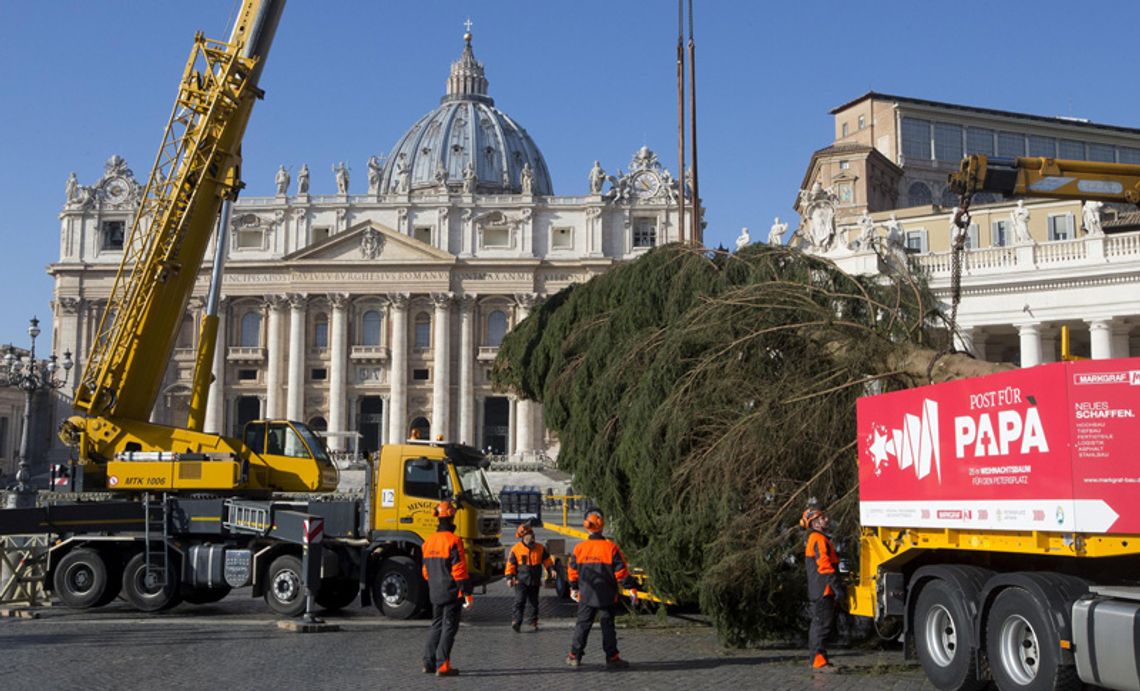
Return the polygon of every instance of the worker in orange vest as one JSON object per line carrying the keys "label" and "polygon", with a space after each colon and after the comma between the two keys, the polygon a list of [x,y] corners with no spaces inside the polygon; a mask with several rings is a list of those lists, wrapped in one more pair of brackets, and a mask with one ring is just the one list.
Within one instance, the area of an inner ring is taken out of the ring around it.
{"label": "worker in orange vest", "polygon": [[623,554],[617,545],[603,536],[604,516],[597,508],[588,511],[582,524],[589,533],[588,539],[576,545],[568,562],[568,577],[572,597],[579,605],[577,621],[570,651],[565,662],[572,667],[579,667],[588,636],[596,617],[600,617],[606,666],[611,669],[626,669],[630,664],[619,656],[614,618],[621,585],[630,587],[636,599],[636,591]]}
{"label": "worker in orange vest", "polygon": [[811,665],[814,673],[831,673],[837,671],[837,667],[831,663],[827,655],[826,642],[833,632],[837,601],[842,597],[843,589],[839,579],[837,553],[827,531],[830,520],[819,506],[810,506],[803,514],[800,521],[801,527],[808,531],[805,549],[805,563],[807,574],[808,597],[811,603],[811,622],[809,632],[809,646],[812,656]]}
{"label": "worker in orange vest", "polygon": [[465,555],[462,542],[455,534],[454,518],[457,508],[449,501],[441,501],[433,510],[433,515],[438,518],[438,530],[426,539],[422,547],[423,562],[422,575],[428,583],[433,616],[430,633],[423,652],[423,673],[435,672],[436,676],[456,676],[460,671],[450,664],[450,654],[459,625],[462,607],[471,605],[473,598],[470,593]]}
{"label": "worker in orange vest", "polygon": [[553,560],[543,545],[536,542],[534,532],[530,524],[523,522],[516,530],[516,537],[520,540],[512,549],[508,558],[505,573],[509,587],[515,588],[515,598],[511,627],[516,632],[520,631],[528,601],[533,611],[531,625],[534,631],[538,631],[538,604],[544,566],[548,577],[553,577]]}

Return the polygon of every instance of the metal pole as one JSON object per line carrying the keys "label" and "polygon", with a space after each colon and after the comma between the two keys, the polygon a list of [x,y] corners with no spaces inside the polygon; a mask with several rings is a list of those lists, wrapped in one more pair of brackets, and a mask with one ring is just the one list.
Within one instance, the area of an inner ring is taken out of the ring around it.
{"label": "metal pole", "polygon": [[679,241],[686,242],[685,229],[685,206],[686,202],[685,191],[686,172],[685,167],[685,136],[684,129],[685,117],[684,88],[684,44],[683,40],[684,18],[683,9],[685,0],[678,0],[677,68],[678,108],[677,112],[678,122],[679,208],[678,225]]}
{"label": "metal pole", "polygon": [[697,116],[696,96],[695,43],[693,35],[693,0],[688,0],[688,45],[690,100],[689,104],[690,118],[691,161],[692,175],[692,199],[690,205],[690,222],[692,226],[691,241],[700,245],[703,241],[703,231],[701,227],[701,209],[698,178]]}

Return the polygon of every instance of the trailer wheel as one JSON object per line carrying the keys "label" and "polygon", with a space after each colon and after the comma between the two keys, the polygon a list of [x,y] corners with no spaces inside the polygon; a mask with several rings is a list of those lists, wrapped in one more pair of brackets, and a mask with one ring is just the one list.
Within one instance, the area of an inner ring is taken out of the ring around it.
{"label": "trailer wheel", "polygon": [[305,611],[306,596],[302,574],[302,563],[298,557],[291,555],[278,556],[270,565],[267,574],[264,598],[270,609],[276,613],[288,617],[298,617]]}
{"label": "trailer wheel", "polygon": [[101,606],[111,601],[117,594],[118,589],[111,580],[108,567],[102,555],[95,550],[87,548],[79,548],[70,552],[61,559],[55,570],[53,580],[54,592],[65,606],[77,608],[89,608]]}
{"label": "trailer wheel", "polygon": [[190,604],[201,605],[215,603],[225,598],[231,591],[230,586],[221,586],[212,588],[206,587],[187,587],[182,589],[182,600]]}
{"label": "trailer wheel", "polygon": [[378,609],[387,617],[402,620],[410,619],[421,609],[426,597],[426,584],[422,578],[415,560],[404,555],[395,555],[384,559],[372,584],[372,597]]}
{"label": "trailer wheel", "polygon": [[179,569],[175,566],[173,556],[168,569],[164,572],[162,560],[156,553],[151,555],[148,570],[145,552],[139,552],[128,561],[123,571],[123,595],[134,608],[143,612],[156,612],[172,608],[181,602],[180,585],[178,578]]}
{"label": "trailer wheel", "polygon": [[315,599],[316,603],[325,610],[340,610],[352,604],[356,599],[360,591],[359,583],[354,579],[325,579],[321,584]]}
{"label": "trailer wheel", "polygon": [[960,592],[944,580],[935,580],[928,583],[919,593],[914,614],[914,629],[918,657],[929,680],[940,690],[971,691],[982,688],[985,683],[978,678],[976,661],[977,649],[973,638],[971,624]]}
{"label": "trailer wheel", "polygon": [[1023,588],[1011,587],[999,593],[989,612],[986,624],[987,651],[993,678],[998,688],[1004,691],[1011,689],[1026,691],[1080,688],[1075,666],[1062,666],[1059,653],[1060,642],[1054,628],[1049,623],[1037,600]]}

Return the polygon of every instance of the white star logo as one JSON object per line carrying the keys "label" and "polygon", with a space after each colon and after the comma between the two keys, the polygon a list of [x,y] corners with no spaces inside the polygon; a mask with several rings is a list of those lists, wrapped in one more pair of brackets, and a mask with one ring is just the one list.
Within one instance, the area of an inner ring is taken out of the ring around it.
{"label": "white star logo", "polygon": [[873,433],[874,441],[870,444],[869,449],[876,467],[876,473],[880,472],[880,467],[888,458],[888,450],[889,436],[883,435],[877,427]]}

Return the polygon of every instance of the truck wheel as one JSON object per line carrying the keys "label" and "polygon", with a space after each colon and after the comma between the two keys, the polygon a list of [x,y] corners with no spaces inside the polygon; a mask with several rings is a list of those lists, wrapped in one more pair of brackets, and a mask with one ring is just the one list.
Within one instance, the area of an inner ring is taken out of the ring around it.
{"label": "truck wheel", "polygon": [[320,607],[326,610],[340,610],[352,604],[356,599],[360,590],[359,583],[354,579],[328,579],[323,581],[317,594],[315,600]]}
{"label": "truck wheel", "polygon": [[306,596],[302,574],[302,563],[298,557],[291,555],[282,555],[273,560],[267,572],[267,579],[264,597],[269,608],[276,613],[288,617],[298,617],[305,611]]}
{"label": "truck wheel", "polygon": [[181,602],[178,578],[179,570],[175,567],[173,557],[165,574],[163,570],[162,558],[157,555],[150,555],[150,569],[146,568],[146,554],[140,551],[128,561],[123,571],[123,595],[134,608],[143,612],[156,612],[172,608]]}
{"label": "truck wheel", "polygon": [[206,587],[184,587],[182,590],[182,600],[190,604],[201,605],[215,603],[225,598],[231,591],[230,586],[221,586],[212,588]]}
{"label": "truck wheel", "polygon": [[1027,691],[1080,688],[1075,666],[1061,666],[1059,653],[1060,641],[1035,598],[1022,588],[1012,587],[1001,592],[994,601],[987,618],[986,624],[988,657],[993,678],[999,689]]}
{"label": "truck wheel", "polygon": [[422,578],[416,561],[407,556],[396,555],[384,559],[372,584],[372,597],[381,613],[390,618],[404,620],[412,618],[421,609],[426,598],[427,585]]}
{"label": "truck wheel", "polygon": [[914,625],[917,653],[927,677],[940,690],[971,691],[982,688],[985,683],[978,679],[976,661],[977,651],[970,624],[960,592],[951,585],[941,580],[935,580],[928,583],[919,594],[915,608]]}
{"label": "truck wheel", "polygon": [[77,608],[88,608],[101,606],[107,603],[117,595],[117,589],[111,581],[108,571],[108,566],[100,553],[90,548],[79,548],[70,552],[61,559],[55,570],[53,580],[54,592],[65,606]]}

